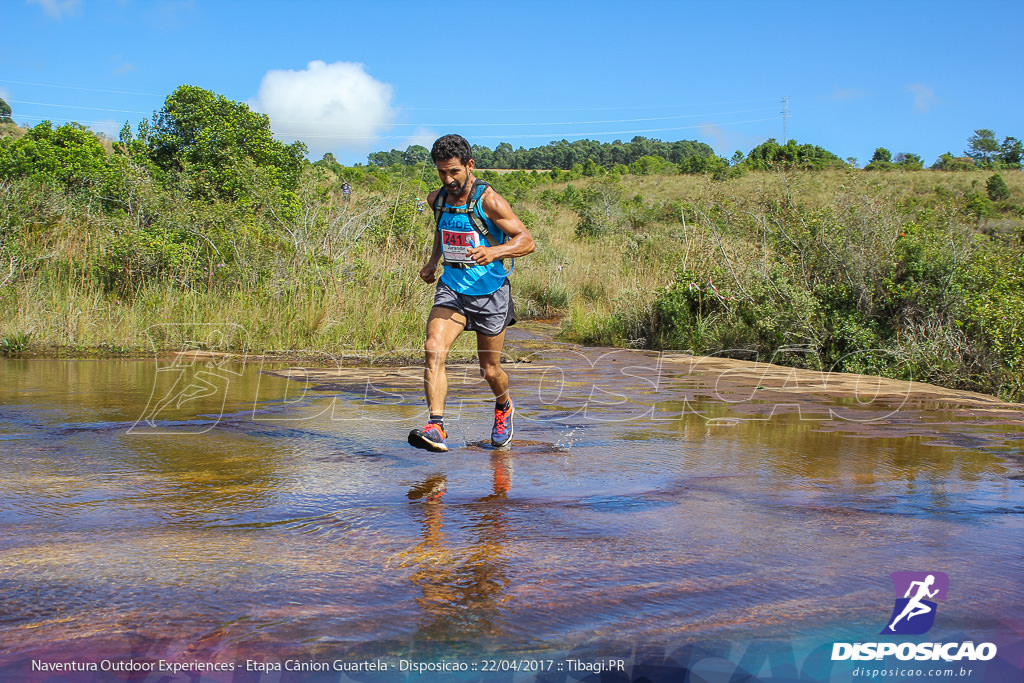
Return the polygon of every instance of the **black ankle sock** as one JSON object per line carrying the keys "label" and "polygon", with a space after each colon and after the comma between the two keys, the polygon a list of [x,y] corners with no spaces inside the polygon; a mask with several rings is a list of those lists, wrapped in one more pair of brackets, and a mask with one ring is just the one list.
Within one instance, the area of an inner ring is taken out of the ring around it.
{"label": "black ankle sock", "polygon": [[435,415],[430,415],[429,422],[438,425],[443,431],[444,429],[443,416]]}
{"label": "black ankle sock", "polygon": [[504,404],[500,404],[496,402],[495,407],[496,409],[504,411],[508,411],[511,407],[511,403],[508,399]]}

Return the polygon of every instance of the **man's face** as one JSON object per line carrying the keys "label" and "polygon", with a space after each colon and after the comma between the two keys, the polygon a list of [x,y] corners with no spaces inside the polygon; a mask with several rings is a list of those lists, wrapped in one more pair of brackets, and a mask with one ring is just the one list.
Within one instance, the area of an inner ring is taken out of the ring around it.
{"label": "man's face", "polygon": [[440,180],[450,194],[457,197],[462,195],[465,192],[469,177],[474,168],[475,164],[473,159],[469,159],[465,166],[457,156],[452,158],[438,162],[435,164]]}

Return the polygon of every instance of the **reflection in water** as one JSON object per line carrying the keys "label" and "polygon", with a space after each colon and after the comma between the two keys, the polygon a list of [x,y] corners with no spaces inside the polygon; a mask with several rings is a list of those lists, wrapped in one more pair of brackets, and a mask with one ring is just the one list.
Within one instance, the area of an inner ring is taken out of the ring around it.
{"label": "reflection in water", "polygon": [[[407,447],[404,435],[422,419],[422,380],[381,369],[344,370],[314,386],[240,365],[99,361],[0,361],[0,674],[34,656],[236,657],[331,656],[359,651],[368,657],[477,647],[546,653],[616,637],[636,646],[714,638],[775,638],[810,631],[857,639],[882,628],[891,608],[890,571],[922,569],[945,572],[957,589],[936,624],[936,638],[958,637],[957,628],[978,640],[1008,624],[1024,633],[1016,607],[1024,587],[1024,482],[1020,478],[1021,415],[908,400],[896,415],[871,421],[830,418],[832,408],[867,417],[890,414],[891,406],[859,406],[828,395],[805,397],[740,386],[732,403],[704,389],[698,375],[663,373],[656,382],[642,365],[648,355],[619,355],[603,363],[564,363],[561,376],[528,363],[517,382],[517,439],[508,453],[457,440],[443,458]],[[491,400],[485,388],[466,385],[455,435],[487,434],[486,413],[469,404]],[[366,376],[388,393],[388,402],[365,399]],[[547,391],[547,380],[565,375],[565,392]],[[802,411],[776,410],[773,403],[799,400]],[[528,393],[529,376],[545,391]]]}
{"label": "reflection in water", "polygon": [[[422,539],[410,550],[401,554],[400,567],[416,567],[410,578],[423,594],[415,600],[422,613],[421,622],[415,641],[435,642],[494,640],[505,634],[503,610],[508,599],[505,593],[510,583],[507,570],[505,505],[511,485],[511,458],[508,451],[491,454],[491,467],[493,475],[492,492],[460,508],[447,509],[443,497],[447,490],[447,478],[443,473],[433,475],[410,489],[408,499],[421,503],[413,510],[422,527]],[[446,514],[450,525],[461,521],[471,537],[463,544],[445,532]]]}

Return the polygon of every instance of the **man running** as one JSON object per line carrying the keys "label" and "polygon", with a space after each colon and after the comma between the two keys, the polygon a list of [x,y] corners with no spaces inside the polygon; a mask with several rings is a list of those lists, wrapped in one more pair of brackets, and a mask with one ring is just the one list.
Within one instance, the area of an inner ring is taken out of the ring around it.
{"label": "man running", "polygon": [[[514,406],[509,393],[509,378],[500,365],[506,327],[516,322],[508,278],[512,259],[534,252],[535,245],[530,233],[505,200],[486,183],[472,176],[475,166],[469,143],[459,135],[445,135],[434,143],[430,155],[443,186],[428,196],[427,203],[434,208],[436,227],[431,255],[418,275],[428,284],[438,282],[426,329],[424,383],[430,418],[425,427],[411,431],[408,438],[410,445],[432,451],[448,451],[443,416],[447,393],[446,358],[456,339],[463,330],[476,332],[480,370],[496,399],[491,442],[496,447],[506,447],[512,439]],[[435,273],[443,256],[445,267],[439,280]]]}
{"label": "man running", "polygon": [[[908,621],[914,617],[931,612],[932,608],[922,602],[924,598],[933,598],[939,591],[938,587],[933,591],[928,590],[935,582],[935,576],[929,574],[924,581],[914,581],[910,583],[904,597],[909,599],[900,615],[896,617],[888,627],[889,631],[895,632],[894,628],[897,623],[904,618]],[[916,588],[916,593],[912,596],[910,595]]]}

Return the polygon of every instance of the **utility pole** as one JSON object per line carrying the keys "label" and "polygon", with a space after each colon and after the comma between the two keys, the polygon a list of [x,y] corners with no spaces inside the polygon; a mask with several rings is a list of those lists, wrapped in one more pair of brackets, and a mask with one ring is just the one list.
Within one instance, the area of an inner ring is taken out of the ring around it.
{"label": "utility pole", "polygon": [[783,106],[782,112],[783,132],[783,137],[782,144],[785,145],[788,141],[788,132],[789,104],[790,96],[783,96],[781,101]]}

